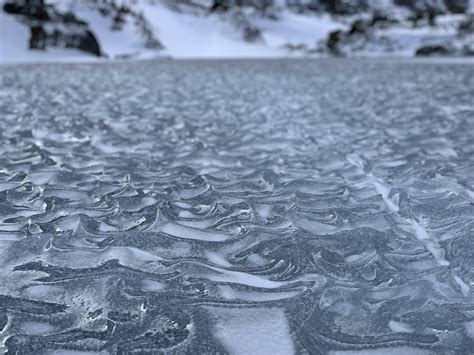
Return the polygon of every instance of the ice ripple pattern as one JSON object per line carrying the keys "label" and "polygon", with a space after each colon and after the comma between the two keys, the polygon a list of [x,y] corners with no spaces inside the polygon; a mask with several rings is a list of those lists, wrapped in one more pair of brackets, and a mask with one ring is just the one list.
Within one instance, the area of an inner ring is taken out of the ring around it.
{"label": "ice ripple pattern", "polygon": [[129,64],[7,66],[1,67],[0,177],[0,348],[12,354],[128,353],[347,354],[469,354],[474,348],[474,77],[472,64],[365,61],[297,61],[167,62]]}

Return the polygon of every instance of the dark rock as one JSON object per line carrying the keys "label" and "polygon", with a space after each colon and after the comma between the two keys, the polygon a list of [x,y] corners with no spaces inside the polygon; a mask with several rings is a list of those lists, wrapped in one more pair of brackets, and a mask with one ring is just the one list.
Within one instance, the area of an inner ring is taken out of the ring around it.
{"label": "dark rock", "polygon": [[125,24],[125,17],[119,12],[114,16],[113,21],[113,23],[111,29],[115,31],[119,31],[123,29],[123,25]]}
{"label": "dark rock", "polygon": [[330,33],[326,42],[326,46],[329,52],[333,55],[339,56],[341,53],[338,45],[340,42],[343,35],[343,33],[341,30],[337,30]]}
{"label": "dark rock", "polygon": [[62,33],[57,29],[56,28],[50,36],[49,35],[48,42],[49,44],[54,47],[59,46],[59,45],[61,42],[62,37]]}
{"label": "dark rock", "polygon": [[308,50],[309,50],[307,45],[303,43],[294,44],[290,43],[287,44],[282,47],[288,50],[288,51],[295,52],[308,52]]}
{"label": "dark rock", "polygon": [[37,25],[35,26],[30,27],[30,33],[29,48],[31,49],[35,49],[44,50],[46,47],[46,33],[42,27],[43,26]]}
{"label": "dark rock", "polygon": [[228,9],[229,11],[230,6],[227,1],[223,1],[218,0],[214,1],[209,10],[211,12],[226,12]]}
{"label": "dark rock", "polygon": [[442,55],[448,55],[452,53],[449,49],[442,45],[427,45],[421,47],[416,50],[416,56],[423,56]]}
{"label": "dark rock", "polygon": [[369,9],[368,0],[288,0],[287,3],[289,7],[298,12],[304,12],[308,10],[316,12],[322,11],[326,11],[336,15],[350,15],[358,13],[365,11]]}
{"label": "dark rock", "polygon": [[429,25],[433,27],[436,26],[436,17],[437,13],[436,12],[432,10],[428,10],[427,14],[428,20]]}
{"label": "dark rock", "polygon": [[386,28],[399,22],[398,20],[391,18],[385,14],[377,11],[372,15],[372,19],[369,21],[368,25],[369,27],[373,27]]}
{"label": "dark rock", "polygon": [[72,24],[85,26],[88,24],[84,21],[80,20],[71,12],[66,12],[60,17],[62,17],[62,21],[66,24]]}
{"label": "dark rock", "polygon": [[474,56],[474,48],[470,47],[466,45],[462,50],[462,55],[465,56]]}
{"label": "dark rock", "polygon": [[423,20],[424,17],[422,13],[420,12],[416,12],[414,15],[409,17],[409,18],[407,19],[411,21],[414,28],[418,27],[419,26],[419,22]]}
{"label": "dark rock", "polygon": [[441,14],[447,12],[445,11],[456,13],[463,13],[467,11],[469,6],[469,0],[446,0],[442,1],[434,0],[420,0],[416,1],[410,0],[394,0],[394,3],[398,5],[404,6],[408,8],[416,13],[425,13],[431,11],[437,14]]}
{"label": "dark rock", "polygon": [[258,10],[264,11],[273,5],[273,0],[214,0],[210,8],[210,12],[219,12],[217,11],[225,12],[233,8],[245,7],[249,7],[254,8]]}
{"label": "dark rock", "polygon": [[160,41],[153,36],[149,36],[151,37],[148,37],[146,43],[145,42],[145,47],[149,49],[160,49],[164,48],[164,47]]}
{"label": "dark rock", "polygon": [[323,6],[319,0],[303,0],[305,1],[297,0],[287,0],[286,3],[292,10],[301,13],[305,12],[306,10],[313,11],[315,12],[324,10]]}
{"label": "dark rock", "polygon": [[458,35],[462,37],[463,36],[470,34],[474,34],[474,15],[469,15],[471,16],[466,17],[460,24],[458,28]]}
{"label": "dark rock", "polygon": [[67,46],[71,48],[76,48],[80,50],[94,55],[100,57],[102,54],[99,43],[92,32],[86,29],[83,34],[76,37],[76,36],[71,37],[69,42],[68,42]]}
{"label": "dark rock", "polygon": [[43,0],[28,0],[24,1],[12,1],[4,3],[3,9],[6,13],[26,16],[32,18],[43,21],[50,20],[50,17],[48,13],[47,6],[45,5]]}
{"label": "dark rock", "polygon": [[230,19],[235,26],[237,28],[241,30],[243,35],[244,40],[250,42],[254,42],[261,39],[261,30],[253,24],[242,10],[238,9],[233,11],[229,13]]}
{"label": "dark rock", "polygon": [[92,32],[88,30],[86,30],[84,35],[80,37],[79,43],[77,47],[77,48],[81,50],[92,54],[96,56],[101,56],[101,51],[100,46],[96,38]]}
{"label": "dark rock", "polygon": [[368,21],[361,19],[360,19],[353,22],[349,31],[349,34],[362,33],[367,33],[370,25]]}
{"label": "dark rock", "polygon": [[384,23],[389,21],[389,18],[384,14],[376,12],[377,13],[374,13],[371,20],[370,25],[373,26],[379,23]]}
{"label": "dark rock", "polygon": [[464,13],[468,10],[469,6],[469,0],[445,0],[444,2],[446,6],[446,7],[450,12],[457,13]]}
{"label": "dark rock", "polygon": [[358,13],[364,11],[368,9],[368,5],[366,0],[330,0],[322,2],[326,10],[332,13],[340,15],[349,15]]}
{"label": "dark rock", "polygon": [[259,28],[254,27],[250,26],[247,26],[243,28],[244,39],[249,42],[253,42],[261,38],[261,32]]}
{"label": "dark rock", "polygon": [[106,7],[101,7],[99,8],[99,12],[100,12],[102,16],[108,16],[110,14],[110,10]]}

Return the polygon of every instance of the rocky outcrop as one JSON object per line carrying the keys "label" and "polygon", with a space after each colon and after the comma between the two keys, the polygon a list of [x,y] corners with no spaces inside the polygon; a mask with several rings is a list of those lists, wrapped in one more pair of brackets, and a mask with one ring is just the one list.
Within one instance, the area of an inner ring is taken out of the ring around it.
{"label": "rocky outcrop", "polygon": [[73,13],[69,12],[62,13],[58,11],[51,5],[45,4],[44,0],[20,0],[4,2],[3,10],[7,13],[20,16],[22,20],[30,29],[29,49],[44,50],[48,47],[56,47],[75,48],[88,53],[98,56],[102,55],[100,46],[95,36],[90,30],[85,22],[77,18]]}
{"label": "rocky outcrop", "polygon": [[325,11],[333,14],[342,15],[350,15],[365,11],[369,9],[368,4],[366,0],[329,0],[327,1],[321,1],[321,5]]}
{"label": "rocky outcrop", "polygon": [[325,44],[327,51],[331,54],[337,56],[345,56],[350,54],[351,52],[363,49],[369,41],[374,40],[373,32],[375,28],[391,26],[390,25],[396,21],[378,13],[374,13],[371,19],[357,19],[353,21],[348,30],[345,31],[341,30],[337,30],[330,33]]}
{"label": "rocky outcrop", "polygon": [[404,6],[417,13],[432,12],[436,14],[440,14],[448,12],[455,13],[464,13],[468,10],[469,4],[469,0],[420,0],[416,1],[410,0],[394,0],[395,4],[399,5]]}
{"label": "rocky outcrop", "polygon": [[232,9],[237,8],[248,7],[264,11],[273,6],[273,0],[214,0],[209,10],[213,12],[218,11],[228,11]]}
{"label": "rocky outcrop", "polygon": [[[8,14],[15,15],[30,29],[29,49],[44,50],[51,47],[74,48],[91,54],[95,56],[104,56],[99,41],[87,22],[83,21],[72,12],[63,12],[58,10],[56,6],[48,3],[44,0],[7,0],[3,6],[3,11]],[[114,0],[89,0],[88,4],[92,10],[98,11],[102,16],[111,18],[111,31],[121,31],[127,21],[132,21],[140,32],[144,42],[144,48],[153,49],[162,49],[163,45],[156,37],[151,25],[143,14],[122,2]]]}
{"label": "rocky outcrop", "polygon": [[298,12],[312,11],[313,12],[320,12],[324,11],[332,14],[339,15],[348,15],[355,14],[360,12],[365,11],[369,8],[369,3],[365,0],[287,0],[287,5],[291,8]]}
{"label": "rocky outcrop", "polygon": [[452,54],[452,50],[451,50],[445,46],[441,45],[427,45],[419,48],[417,50],[415,54],[417,56],[443,56],[447,55]]}
{"label": "rocky outcrop", "polygon": [[50,31],[46,30],[42,25],[31,25],[30,30],[29,49],[45,50],[48,47],[56,47],[75,48],[80,50],[97,56],[101,56],[101,49],[95,37],[91,31],[84,29],[79,33],[73,34],[64,34],[64,32],[57,29]]}
{"label": "rocky outcrop", "polygon": [[467,11],[469,7],[469,0],[445,0],[444,2],[448,11],[455,13],[463,13]]}
{"label": "rocky outcrop", "polygon": [[38,20],[39,21],[47,21],[51,19],[49,12],[52,8],[51,6],[47,6],[44,2],[44,0],[35,0],[13,1],[14,0],[4,3],[3,9],[6,13],[26,16],[26,17]]}
{"label": "rocky outcrop", "polygon": [[160,41],[156,37],[153,31],[152,25],[147,20],[143,13],[135,10],[132,7],[128,6],[123,3],[119,5],[115,1],[104,2],[106,1],[95,0],[96,6],[95,8],[105,17],[112,17],[112,30],[117,31],[121,31],[128,19],[129,20],[133,21],[144,39],[144,47],[150,49],[163,49],[164,47]]}
{"label": "rocky outcrop", "polygon": [[458,29],[458,33],[460,37],[468,36],[471,35],[471,37],[474,33],[474,14],[467,16],[460,24]]}

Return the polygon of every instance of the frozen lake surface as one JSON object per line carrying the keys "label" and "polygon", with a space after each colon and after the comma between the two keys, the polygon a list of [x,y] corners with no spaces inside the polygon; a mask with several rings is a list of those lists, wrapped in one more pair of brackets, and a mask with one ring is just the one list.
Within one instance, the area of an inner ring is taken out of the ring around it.
{"label": "frozen lake surface", "polygon": [[0,350],[15,354],[162,354],[409,354],[470,354],[474,341],[474,65],[464,63],[296,60],[288,61],[161,62],[16,66],[1,66],[0,128]]}

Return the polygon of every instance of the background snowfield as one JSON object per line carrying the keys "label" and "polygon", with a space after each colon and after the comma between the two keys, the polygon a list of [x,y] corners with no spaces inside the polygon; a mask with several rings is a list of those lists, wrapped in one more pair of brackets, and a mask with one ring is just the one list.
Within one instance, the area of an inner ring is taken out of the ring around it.
{"label": "background snowfield", "polygon": [[[325,11],[297,10],[284,1],[274,2],[270,9],[262,12],[249,6],[232,8],[226,12],[210,12],[210,1],[176,1],[158,0],[114,1],[119,5],[124,4],[136,14],[143,14],[143,18],[150,26],[150,30],[161,44],[162,48],[147,48],[143,30],[132,16],[124,15],[125,22],[119,30],[113,29],[114,15],[101,13],[101,2],[97,0],[47,0],[46,2],[62,13],[71,12],[79,19],[86,22],[88,27],[97,39],[104,57],[98,58],[71,49],[48,47],[44,50],[30,50],[28,46],[29,30],[24,17],[0,12],[0,28],[3,37],[0,43],[0,63],[60,61],[100,61],[116,59],[189,58],[271,58],[313,56],[328,56],[326,45],[330,33],[336,31],[350,31],[352,23],[359,18],[369,20],[371,12],[348,15],[335,14]],[[352,36],[340,51],[346,56],[414,56],[417,49],[423,46],[438,45],[447,46],[449,50],[461,51],[464,46],[474,49],[474,34],[460,39],[458,32],[459,24],[468,18],[466,14],[443,13],[438,16],[434,27],[428,26],[426,20],[420,20],[420,25],[414,28],[410,18],[415,15],[406,7],[395,5],[393,1],[369,1],[373,13],[378,12],[397,20],[396,24],[375,26],[366,37]],[[258,30],[257,38],[251,40],[245,39],[245,30]],[[472,0],[466,13],[474,13],[474,5]],[[1,5],[8,0],[1,0]],[[68,27],[60,24],[59,28]]]}
{"label": "background snowfield", "polygon": [[0,351],[27,354],[127,354],[131,353],[266,354],[469,354],[474,340],[474,119],[474,65],[457,60],[448,63],[432,59],[237,60],[112,62],[105,64],[47,64],[3,65],[0,105]]}

